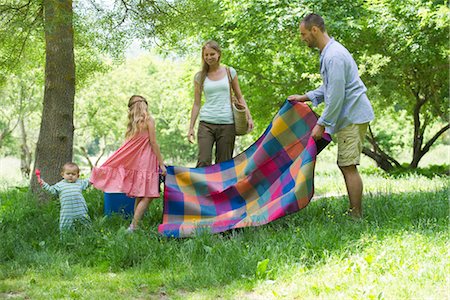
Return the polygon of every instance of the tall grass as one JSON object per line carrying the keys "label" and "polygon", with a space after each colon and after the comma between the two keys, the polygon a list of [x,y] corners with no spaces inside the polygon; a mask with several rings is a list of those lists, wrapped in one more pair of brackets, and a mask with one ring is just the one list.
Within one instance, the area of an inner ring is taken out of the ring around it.
{"label": "tall grass", "polygon": [[156,232],[162,213],[161,199],[154,202],[144,220],[143,229],[134,234],[127,234],[125,229],[129,221],[119,216],[103,217],[103,194],[93,189],[85,194],[93,221],[91,228],[80,229],[69,235],[60,236],[58,228],[59,209],[57,201],[40,204],[23,188],[11,188],[0,192],[0,298],[61,299],[186,299],[269,299],[273,298],[300,299],[443,299],[447,297],[449,267],[448,240],[448,177],[428,178],[416,175],[408,175],[403,178],[380,177],[363,171],[366,191],[364,206],[365,218],[355,222],[344,213],[348,205],[344,186],[336,167],[318,172],[316,180],[318,198],[302,211],[260,227],[236,230],[214,235],[202,235],[194,238],[172,239],[162,237]]}

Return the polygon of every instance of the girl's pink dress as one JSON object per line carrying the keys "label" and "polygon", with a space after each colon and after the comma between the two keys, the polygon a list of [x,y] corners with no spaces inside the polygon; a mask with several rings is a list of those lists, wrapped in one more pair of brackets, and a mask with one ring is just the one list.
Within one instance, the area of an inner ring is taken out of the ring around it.
{"label": "girl's pink dress", "polygon": [[128,140],[101,166],[93,169],[90,180],[94,187],[109,193],[124,193],[129,197],[159,197],[159,166],[157,158],[150,146],[148,130],[139,133],[132,138]]}

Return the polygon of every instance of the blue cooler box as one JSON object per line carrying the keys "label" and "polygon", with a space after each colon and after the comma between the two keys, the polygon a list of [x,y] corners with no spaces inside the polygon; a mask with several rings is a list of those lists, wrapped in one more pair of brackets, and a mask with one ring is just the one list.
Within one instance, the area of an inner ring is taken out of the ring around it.
{"label": "blue cooler box", "polygon": [[123,193],[104,193],[104,214],[108,216],[112,214],[120,214],[126,216],[132,216],[134,213],[134,209],[135,199],[128,197]]}

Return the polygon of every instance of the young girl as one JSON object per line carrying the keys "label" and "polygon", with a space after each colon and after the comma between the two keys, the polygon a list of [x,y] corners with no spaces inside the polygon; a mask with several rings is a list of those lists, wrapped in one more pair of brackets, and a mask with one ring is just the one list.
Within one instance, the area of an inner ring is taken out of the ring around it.
{"label": "young girl", "polygon": [[148,112],[148,104],[145,98],[134,94],[130,99],[128,105],[129,110],[128,115],[128,124],[125,136],[126,140],[122,146],[99,168],[94,168],[90,180],[95,187],[106,192],[117,193],[119,192],[128,194],[127,196],[136,198],[134,216],[128,230],[132,232],[136,229],[139,221],[140,221],[152,200],[160,196],[159,187],[159,169],[164,176],[166,172],[159,146],[156,141],[155,122]]}
{"label": "young girl", "polygon": [[[191,113],[191,117],[188,135],[189,142],[193,143],[195,138],[194,127],[196,120],[199,115],[198,138],[199,151],[198,158],[197,167],[201,167],[211,165],[212,161],[212,149],[214,144],[216,144],[215,161],[217,163],[231,159],[233,154],[236,133],[234,123],[230,99],[230,87],[227,72],[227,67],[220,64],[221,54],[221,50],[217,42],[211,40],[206,42],[202,49],[202,70],[195,75],[194,82],[194,102]],[[237,74],[235,69],[230,66],[229,70],[231,77],[231,84],[239,103],[245,106],[249,126],[248,130],[252,130],[254,125],[247,105],[243,97],[239,86]],[[201,95],[203,91],[205,98],[205,103],[201,108]]]}
{"label": "young girl", "polygon": [[90,184],[88,179],[79,179],[80,170],[77,164],[68,161],[63,167],[61,172],[62,180],[53,185],[50,185],[43,180],[38,176],[38,181],[42,188],[51,194],[59,196],[61,206],[60,213],[60,231],[73,227],[74,223],[77,222],[84,224],[90,223],[90,218],[88,214],[88,209],[84,198],[82,194],[82,191],[88,188]]}

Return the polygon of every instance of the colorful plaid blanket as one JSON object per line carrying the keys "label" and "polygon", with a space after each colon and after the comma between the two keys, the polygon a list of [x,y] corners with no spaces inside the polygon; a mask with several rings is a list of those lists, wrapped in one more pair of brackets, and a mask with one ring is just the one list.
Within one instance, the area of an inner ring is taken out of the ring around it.
{"label": "colorful plaid blanket", "polygon": [[191,168],[175,166],[168,166],[165,180],[163,222],[158,229],[161,234],[170,237],[184,237],[194,235],[205,230],[212,233],[222,232],[234,228],[262,225],[291,213],[296,212],[305,207],[313,196],[314,188],[313,180],[316,155],[331,141],[329,134],[316,143],[310,136],[311,131],[317,121],[317,117],[305,103],[286,101],[262,136],[246,150],[231,160],[203,168]]}

